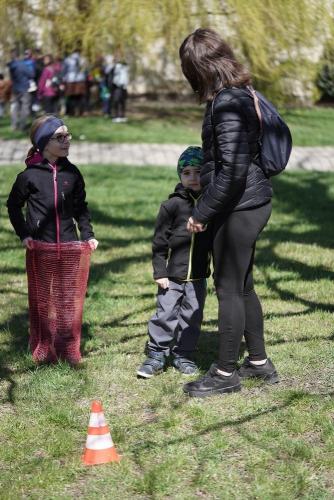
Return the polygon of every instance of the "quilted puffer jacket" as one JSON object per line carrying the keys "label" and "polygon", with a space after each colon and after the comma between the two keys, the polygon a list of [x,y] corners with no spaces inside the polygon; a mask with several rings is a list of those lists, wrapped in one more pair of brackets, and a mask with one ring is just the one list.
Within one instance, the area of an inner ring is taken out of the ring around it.
{"label": "quilted puffer jacket", "polygon": [[[87,204],[84,180],[78,169],[65,158],[59,158],[56,165],[52,165],[43,158],[39,152],[35,152],[26,159],[27,168],[18,175],[7,200],[7,204],[10,221],[21,240],[29,236],[34,239],[49,242],[54,242],[58,240],[62,242],[74,241],[78,240],[76,226],[78,226],[82,240],[88,240],[95,237],[90,220],[90,215]],[[25,215],[22,210],[26,204]]]}
{"label": "quilted puffer jacket", "polygon": [[[243,88],[231,88],[222,90],[216,97],[214,103],[213,116],[211,117],[212,102],[208,101],[203,121],[202,134],[202,144],[204,160],[201,170],[201,182],[204,192],[193,213],[194,218],[205,225],[216,216],[226,217],[232,211],[251,209],[261,206],[269,202],[272,196],[272,189],[271,182],[265,175],[259,166],[252,161],[258,153],[259,122],[254,105],[253,98]],[[215,140],[213,133],[213,126],[215,133]]]}
{"label": "quilted puffer jacket", "polygon": [[202,279],[210,275],[210,266],[211,244],[212,237],[210,224],[205,232],[195,233],[190,234],[187,230],[187,222],[201,195],[183,187],[180,182],[176,187],[174,192],[169,197],[169,199],[161,204],[158,216],[156,222],[152,248],[152,253],[153,273],[154,279],[165,277],[176,278],[187,281],[197,279]]}

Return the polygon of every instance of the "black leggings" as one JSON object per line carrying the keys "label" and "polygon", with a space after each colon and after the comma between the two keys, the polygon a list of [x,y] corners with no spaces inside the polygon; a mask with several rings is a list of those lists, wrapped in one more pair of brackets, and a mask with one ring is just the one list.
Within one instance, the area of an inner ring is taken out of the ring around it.
{"label": "black leggings", "polygon": [[214,223],[214,240],[213,244],[214,266],[214,278],[217,296],[219,304],[218,323],[220,338],[220,342],[218,368],[230,372],[235,369],[241,341],[244,334],[250,360],[261,360],[266,358],[263,333],[263,315],[261,305],[254,289],[252,272],[256,241],[260,233],[267,223],[271,213],[271,202],[261,207],[250,210],[232,212],[225,221],[220,221],[218,215]]}

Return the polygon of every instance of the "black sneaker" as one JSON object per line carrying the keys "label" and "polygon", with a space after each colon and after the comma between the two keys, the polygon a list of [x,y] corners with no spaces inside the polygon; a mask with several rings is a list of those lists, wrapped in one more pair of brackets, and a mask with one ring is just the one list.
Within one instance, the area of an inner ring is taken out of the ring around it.
{"label": "black sneaker", "polygon": [[174,367],[183,374],[190,375],[194,375],[198,370],[198,368],[196,364],[190,359],[185,357],[179,356],[174,356],[173,362],[172,362]]}
{"label": "black sneaker", "polygon": [[265,364],[261,365],[255,365],[251,363],[247,356],[238,371],[239,376],[244,379],[247,378],[258,378],[263,380],[268,383],[273,384],[279,382],[279,377],[276,370],[274,365],[270,359],[268,358]]}
{"label": "black sneaker", "polygon": [[153,357],[149,356],[140,367],[137,371],[137,375],[140,377],[145,378],[150,378],[162,372],[165,365],[165,357]]}
{"label": "black sneaker", "polygon": [[185,384],[183,388],[183,391],[190,396],[195,397],[202,397],[211,396],[211,395],[228,393],[240,391],[241,389],[240,379],[236,370],[232,372],[231,376],[225,376],[218,374],[217,367],[214,363],[210,368],[206,375],[196,381]]}

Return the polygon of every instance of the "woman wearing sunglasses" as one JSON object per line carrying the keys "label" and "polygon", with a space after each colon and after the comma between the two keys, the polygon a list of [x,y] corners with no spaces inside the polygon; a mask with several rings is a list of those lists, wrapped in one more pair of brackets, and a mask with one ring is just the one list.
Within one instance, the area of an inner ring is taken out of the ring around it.
{"label": "woman wearing sunglasses", "polygon": [[[60,358],[74,365],[81,361],[80,348],[81,321],[83,301],[80,309],[79,299],[76,293],[76,289],[86,290],[88,274],[88,264],[86,276],[83,271],[82,256],[84,252],[89,253],[97,248],[98,243],[94,235],[87,206],[84,179],[78,169],[68,159],[71,135],[63,121],[54,115],[46,115],[38,118],[33,122],[30,133],[32,147],[29,151],[25,162],[28,167],[18,175],[10,193],[7,203],[9,218],[17,234],[27,250],[27,262],[30,320],[30,346],[35,362],[55,362]],[[25,216],[22,210],[26,204]]]}

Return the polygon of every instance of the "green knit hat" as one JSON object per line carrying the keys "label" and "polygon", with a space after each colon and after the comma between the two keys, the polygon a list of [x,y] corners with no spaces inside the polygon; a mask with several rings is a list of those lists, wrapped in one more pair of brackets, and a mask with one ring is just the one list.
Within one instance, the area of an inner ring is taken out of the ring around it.
{"label": "green knit hat", "polygon": [[187,166],[196,168],[200,168],[203,162],[203,152],[201,147],[195,146],[190,146],[181,154],[178,160],[177,167],[177,173],[180,178],[183,170]]}

